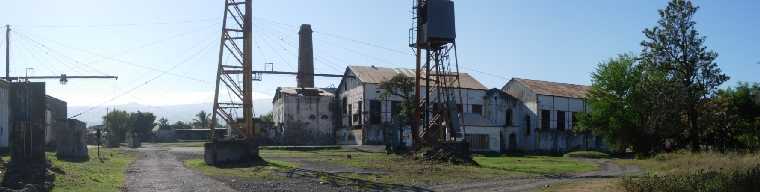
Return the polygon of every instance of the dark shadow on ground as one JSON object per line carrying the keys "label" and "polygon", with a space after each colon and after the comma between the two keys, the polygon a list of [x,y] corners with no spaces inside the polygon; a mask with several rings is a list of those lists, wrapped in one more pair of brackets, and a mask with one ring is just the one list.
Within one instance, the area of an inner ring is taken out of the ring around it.
{"label": "dark shadow on ground", "polygon": [[330,184],[337,187],[343,187],[347,186],[360,188],[360,190],[375,191],[403,191],[426,192],[432,192],[432,190],[427,189],[414,186],[409,186],[394,184],[382,183],[346,177],[331,173],[324,172],[305,169],[295,168],[287,172],[287,177],[305,177],[314,179],[318,179],[322,181]]}

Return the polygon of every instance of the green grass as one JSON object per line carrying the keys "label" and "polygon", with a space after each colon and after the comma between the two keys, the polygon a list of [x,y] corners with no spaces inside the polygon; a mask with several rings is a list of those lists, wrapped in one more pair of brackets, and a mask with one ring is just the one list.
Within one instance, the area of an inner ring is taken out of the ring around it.
{"label": "green grass", "polygon": [[681,174],[689,174],[699,170],[708,171],[721,171],[746,170],[751,168],[760,164],[760,154],[721,153],[711,152],[694,153],[686,151],[679,151],[677,152],[659,154],[653,157],[645,159],[639,159],[617,160],[616,163],[624,165],[634,165],[638,166],[652,174],[664,175]]}
{"label": "green grass", "polygon": [[597,165],[593,163],[580,161],[569,158],[563,157],[537,156],[514,157],[504,156],[477,156],[474,157],[475,161],[483,167],[511,171],[538,174],[557,174],[576,173],[592,171],[599,169]]}
{"label": "green grass", "polygon": [[289,169],[297,167],[297,165],[292,163],[281,161],[271,160],[267,160],[268,165],[236,168],[220,168],[207,165],[203,159],[192,159],[184,161],[184,165],[189,168],[201,172],[206,175],[211,176],[229,176],[248,179],[271,180],[277,180],[286,178],[276,173],[284,172]]}
{"label": "green grass", "polygon": [[[387,174],[342,174],[342,176],[386,183],[417,185],[423,184],[459,183],[482,180],[505,179],[543,174],[556,174],[592,171],[598,169],[595,164],[575,160],[570,158],[537,156],[525,157],[510,157],[506,156],[492,157],[479,156],[474,158],[481,166],[469,166],[435,163],[413,160],[402,156],[358,151],[350,149],[337,149],[333,150],[299,151],[273,150],[261,150],[261,156],[265,158],[299,157],[312,159],[316,161],[326,162],[377,171],[385,172]],[[348,155],[352,155],[349,160]]]}
{"label": "green grass", "polygon": [[582,158],[589,158],[600,159],[609,158],[609,155],[605,153],[594,151],[575,151],[573,152],[567,153],[563,156],[565,157]]}
{"label": "green grass", "polygon": [[48,159],[52,162],[54,167],[64,172],[56,173],[55,184],[52,192],[63,191],[94,192],[111,191],[119,191],[125,180],[127,166],[134,160],[136,156],[134,152],[121,151],[116,149],[105,149],[101,148],[101,155],[106,158],[102,163],[96,158],[97,154],[95,149],[90,149],[89,154],[91,158],[89,161],[81,162],[70,162],[58,160],[55,156],[55,153],[47,153]]}
{"label": "green grass", "polygon": [[180,142],[162,143],[156,143],[154,144],[160,147],[203,147],[206,142],[204,141],[189,141],[185,142]]}

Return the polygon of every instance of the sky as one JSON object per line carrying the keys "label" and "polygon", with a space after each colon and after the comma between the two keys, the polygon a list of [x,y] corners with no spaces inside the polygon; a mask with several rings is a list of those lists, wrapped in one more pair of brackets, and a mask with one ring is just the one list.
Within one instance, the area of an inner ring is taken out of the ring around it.
{"label": "sky", "polygon": [[[70,106],[84,106],[96,109],[118,104],[133,103],[158,106],[212,102],[224,1],[198,0],[69,0],[65,1],[35,0],[5,0],[0,3],[0,24],[11,24],[11,76],[36,75],[118,75],[118,80],[71,79],[66,85],[54,80],[47,81],[47,94],[67,101]],[[657,10],[668,4],[663,0],[639,1],[582,0],[570,1],[455,0],[458,58],[462,71],[469,73],[490,88],[500,88],[511,78],[516,77],[588,85],[596,65],[619,54],[641,52],[642,29],[655,26],[658,18]],[[414,58],[408,45],[408,31],[412,24],[410,0],[254,0],[254,69],[263,69],[265,63],[274,63],[275,70],[296,71],[298,26],[305,23],[311,24],[314,31],[315,72],[341,74],[348,65],[369,65],[414,68]],[[739,81],[760,82],[760,10],[760,1],[746,0],[727,1],[695,1],[701,7],[695,18],[697,30],[708,38],[704,45],[720,54],[716,61],[721,69],[732,79],[723,86],[735,85]],[[295,76],[269,75],[254,83],[254,99],[270,100],[278,86],[295,86]],[[338,86],[340,79],[318,77],[315,84],[320,87]],[[1,38],[0,49],[5,49],[5,39]]]}

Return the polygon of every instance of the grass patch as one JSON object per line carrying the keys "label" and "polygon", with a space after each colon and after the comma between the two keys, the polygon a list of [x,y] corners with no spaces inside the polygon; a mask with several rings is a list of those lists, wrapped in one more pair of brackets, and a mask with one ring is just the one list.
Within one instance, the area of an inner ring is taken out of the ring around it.
{"label": "grass patch", "polygon": [[589,171],[597,169],[595,164],[577,161],[569,158],[536,156],[530,157],[475,157],[476,161],[483,166],[471,166],[455,165],[444,163],[436,163],[413,160],[402,156],[383,153],[360,151],[353,149],[336,149],[305,151],[295,151],[271,149],[262,149],[260,155],[266,159],[279,159],[296,158],[335,164],[363,169],[371,171],[381,172],[384,174],[367,174],[345,173],[339,174],[340,176],[377,182],[410,185],[428,185],[450,183],[464,183],[474,181],[505,179],[529,176],[534,176],[538,174],[554,174]]}
{"label": "grass patch", "polygon": [[609,155],[605,153],[594,151],[576,151],[574,152],[567,153],[563,156],[565,157],[580,158],[589,158],[598,159],[609,158]]}
{"label": "grass patch", "polygon": [[156,145],[160,147],[203,147],[206,142],[207,141],[189,141],[187,142],[181,142],[163,143],[153,143]]}
{"label": "grass patch", "polygon": [[109,149],[101,148],[101,155],[105,157],[103,162],[98,160],[96,150],[90,148],[89,152],[90,160],[83,162],[70,162],[58,160],[55,156],[55,153],[47,153],[47,158],[52,162],[54,167],[61,171],[56,173],[55,184],[52,192],[63,191],[96,192],[107,191],[119,191],[125,180],[127,167],[131,162],[135,160],[136,156],[134,152],[123,151],[115,149]]}
{"label": "grass patch", "polygon": [[603,192],[622,192],[625,190],[619,185],[620,181],[619,179],[593,179],[589,180],[583,180],[575,182],[568,182],[555,184],[551,185],[547,188],[542,188],[534,191],[539,192]]}
{"label": "grass patch", "polygon": [[563,157],[537,156],[514,157],[506,156],[476,156],[474,158],[477,163],[484,167],[503,170],[520,172],[538,174],[549,174],[553,175],[571,173],[576,173],[592,171],[599,169],[597,165],[593,163],[580,161],[569,158]]}
{"label": "grass patch", "polygon": [[616,160],[616,163],[624,165],[635,165],[640,167],[652,174],[663,175],[684,175],[693,173],[697,171],[721,171],[748,170],[760,164],[760,154],[721,153],[712,152],[694,153],[686,151],[679,151],[672,153],[663,153],[647,159]]}
{"label": "grass patch", "polygon": [[197,171],[209,176],[228,176],[248,179],[269,180],[275,180],[284,179],[286,178],[277,174],[298,166],[296,164],[283,161],[271,160],[267,160],[268,165],[234,168],[223,168],[207,165],[203,159],[192,159],[184,161],[184,166]]}

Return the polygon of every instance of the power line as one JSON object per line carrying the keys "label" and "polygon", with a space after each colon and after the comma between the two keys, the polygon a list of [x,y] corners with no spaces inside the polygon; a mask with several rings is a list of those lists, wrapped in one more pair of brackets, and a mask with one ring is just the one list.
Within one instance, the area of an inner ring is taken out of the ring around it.
{"label": "power line", "polygon": [[131,27],[151,25],[179,25],[184,24],[197,23],[214,22],[220,20],[219,18],[204,18],[206,19],[191,20],[169,21],[158,22],[136,23],[129,23],[107,24],[90,24],[68,25],[48,25],[44,24],[40,25],[14,25],[14,27],[31,28],[102,28],[125,27]]}
{"label": "power line", "polygon": [[[132,66],[146,69],[154,71],[158,71],[165,72],[170,75],[204,83],[210,83],[210,82],[193,77],[182,74],[172,73],[173,72],[164,71],[158,68],[142,65],[119,59],[114,56],[108,56],[84,49],[73,47],[54,40],[49,40],[52,42],[61,46],[66,47],[99,57],[102,59],[98,59],[86,63],[93,63],[100,60],[105,59],[114,61],[118,62]],[[185,36],[191,34],[196,33],[203,30],[193,30],[174,34],[166,38],[162,38],[133,48],[127,49],[118,53],[113,55],[124,55],[130,52],[152,46],[164,42],[168,40]],[[211,28],[207,26],[203,28],[210,29]]]}
{"label": "power line", "polygon": [[213,43],[213,39],[210,43],[187,58],[174,65],[166,70],[161,71],[158,75],[136,86],[131,88],[124,92],[109,99],[104,102],[92,107],[91,107],[84,111],[70,117],[71,118],[75,118],[83,114],[91,111],[99,107],[131,93],[132,92],[140,88],[145,86],[164,75],[168,74],[168,72],[189,61],[197,56],[201,55],[201,53],[209,48]]}

